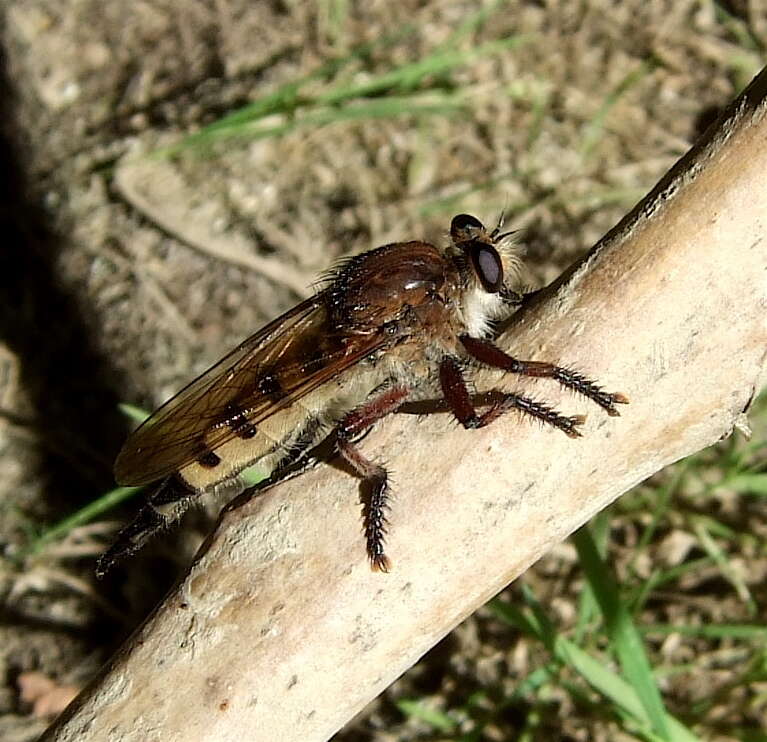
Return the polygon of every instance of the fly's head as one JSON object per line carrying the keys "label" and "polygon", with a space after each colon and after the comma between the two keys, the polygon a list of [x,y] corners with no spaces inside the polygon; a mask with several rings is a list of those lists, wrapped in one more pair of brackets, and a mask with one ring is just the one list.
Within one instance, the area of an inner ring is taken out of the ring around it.
{"label": "fly's head", "polygon": [[452,219],[450,231],[452,245],[450,253],[462,279],[460,304],[463,318],[468,334],[478,337],[488,334],[492,320],[503,314],[511,292],[509,284],[517,278],[520,262],[517,249],[510,238],[511,232],[501,234],[502,218],[491,232],[474,216],[462,213]]}

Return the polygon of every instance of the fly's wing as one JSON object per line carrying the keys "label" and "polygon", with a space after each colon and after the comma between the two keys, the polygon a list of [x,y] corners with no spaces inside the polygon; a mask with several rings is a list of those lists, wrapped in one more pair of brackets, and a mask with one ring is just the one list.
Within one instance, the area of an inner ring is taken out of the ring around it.
{"label": "fly's wing", "polygon": [[234,437],[245,428],[252,426],[291,404],[384,346],[386,339],[377,334],[345,336],[331,331],[326,308],[325,291],[300,304],[259,331],[163,405],[128,438],[115,463],[115,479],[126,486],[147,484],[179,470]]}

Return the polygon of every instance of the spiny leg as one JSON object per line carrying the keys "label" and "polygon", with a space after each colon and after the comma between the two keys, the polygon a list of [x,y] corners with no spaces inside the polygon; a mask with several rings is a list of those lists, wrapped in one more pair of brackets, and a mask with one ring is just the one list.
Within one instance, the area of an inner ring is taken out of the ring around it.
{"label": "spiny leg", "polygon": [[584,422],[584,416],[563,416],[557,411],[545,405],[523,396],[509,393],[505,393],[482,414],[478,414],[469,394],[458,360],[447,356],[440,364],[440,384],[445,398],[458,421],[467,429],[481,428],[489,424],[509,410],[514,408],[557,428],[574,438],[581,436],[576,427]]}
{"label": "spiny leg", "polygon": [[160,485],[159,489],[150,496],[133,521],[119,531],[113,544],[98,559],[95,570],[96,576],[102,578],[117,563],[137,552],[157,533],[168,528],[188,509],[190,503],[199,493],[192,490],[176,477],[171,477]]}
{"label": "spiny leg", "polygon": [[364,484],[369,487],[370,493],[364,505],[363,516],[367,552],[373,569],[377,571],[388,572],[391,564],[384,550],[384,540],[387,520],[385,514],[388,504],[388,473],[384,467],[364,457],[351,439],[363,432],[378,420],[397,410],[409,395],[409,389],[401,386],[392,386],[345,415],[336,427],[335,433],[337,450],[362,479]]}
{"label": "spiny leg", "polygon": [[609,415],[616,416],[620,414],[614,404],[627,404],[629,399],[621,393],[607,393],[594,382],[574,371],[545,362],[521,361],[509,355],[488,340],[476,338],[466,335],[461,335],[460,340],[467,352],[475,359],[486,365],[502,369],[506,371],[532,377],[542,377],[553,378],[563,386],[585,396],[606,410]]}

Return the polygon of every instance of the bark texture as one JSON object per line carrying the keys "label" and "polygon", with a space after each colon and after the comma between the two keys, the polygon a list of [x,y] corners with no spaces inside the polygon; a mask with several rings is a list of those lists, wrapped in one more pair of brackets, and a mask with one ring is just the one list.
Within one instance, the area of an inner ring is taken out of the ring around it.
{"label": "bark texture", "polygon": [[394,563],[391,574],[371,573],[360,527],[359,485],[345,472],[326,465],[275,488],[224,516],[206,548],[181,584],[44,737],[48,742],[158,740],[307,742],[325,740],[471,612],[515,578],[547,550],[628,489],[661,468],[730,434],[767,377],[767,72],[763,72],[706,136],[590,254],[537,299],[499,341],[519,358],[557,362],[577,368],[631,399],[619,418],[609,418],[593,405],[561,391],[553,381],[504,380],[491,372],[477,379],[477,388],[520,388],[556,405],[565,414],[588,413],[583,439],[571,440],[558,431],[522,422],[512,413],[485,429],[466,432],[443,414],[421,419],[400,415],[389,418],[361,445],[371,457],[389,462],[394,472],[395,494],[387,552]]}

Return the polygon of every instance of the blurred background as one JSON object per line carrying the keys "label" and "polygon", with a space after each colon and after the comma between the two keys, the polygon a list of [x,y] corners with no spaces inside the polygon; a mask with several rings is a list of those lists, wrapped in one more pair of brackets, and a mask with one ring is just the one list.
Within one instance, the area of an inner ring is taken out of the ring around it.
{"label": "blurred background", "polygon": [[[6,0],[0,4],[0,183],[0,269],[0,740],[33,741],[163,595],[214,522],[216,505],[190,513],[184,525],[96,583],[93,560],[139,505],[140,493],[114,488],[110,465],[135,418],[155,407],[241,340],[308,294],[317,276],[345,255],[401,239],[445,240],[452,215],[467,211],[492,224],[502,210],[526,247],[526,282],[542,286],[583,253],[642,197],[764,65],[767,5],[760,0],[507,1],[200,0]],[[738,435],[663,472],[624,497],[451,634],[335,738],[347,742],[411,740],[764,740],[767,715],[767,551],[767,414],[757,400],[750,441]]]}

